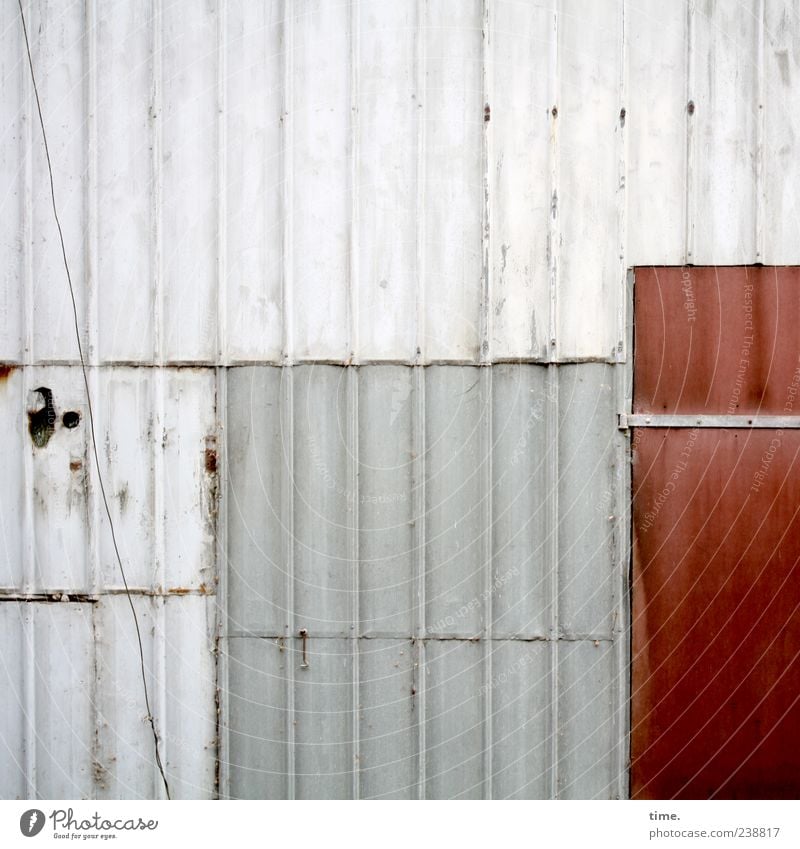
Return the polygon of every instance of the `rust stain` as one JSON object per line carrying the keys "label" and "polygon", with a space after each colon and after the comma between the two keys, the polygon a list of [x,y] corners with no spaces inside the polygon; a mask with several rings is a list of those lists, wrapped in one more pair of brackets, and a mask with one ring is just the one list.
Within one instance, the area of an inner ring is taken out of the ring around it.
{"label": "rust stain", "polygon": [[81,460],[71,460],[69,464],[70,470],[74,472],[81,470],[83,465]]}
{"label": "rust stain", "polygon": [[206,448],[204,452],[204,463],[205,471],[209,474],[216,474],[217,470],[217,451],[213,448]]}
{"label": "rust stain", "polygon": [[16,370],[17,366],[6,364],[0,364],[0,383],[6,381],[12,373]]}

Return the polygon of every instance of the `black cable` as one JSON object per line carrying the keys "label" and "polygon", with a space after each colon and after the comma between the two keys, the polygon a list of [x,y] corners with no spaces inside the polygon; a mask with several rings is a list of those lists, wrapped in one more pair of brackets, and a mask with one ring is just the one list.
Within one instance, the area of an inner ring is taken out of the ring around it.
{"label": "black cable", "polygon": [[74,289],[66,252],[65,241],[56,203],[53,171],[41,105],[35,74],[22,0],[18,0],[28,62],[41,130],[49,178],[52,207],[59,237],[62,256],[71,298],[74,324],[82,372],[85,386],[91,438],[99,486],[109,525],[114,550],[128,601],[133,617],[138,645],[145,705],[153,737],[155,760],[163,782],[167,798],[171,799],[169,786],[160,756],[159,743],[149,699],[142,640],[139,622],[123,566],[101,471],[86,363],[84,358]]}

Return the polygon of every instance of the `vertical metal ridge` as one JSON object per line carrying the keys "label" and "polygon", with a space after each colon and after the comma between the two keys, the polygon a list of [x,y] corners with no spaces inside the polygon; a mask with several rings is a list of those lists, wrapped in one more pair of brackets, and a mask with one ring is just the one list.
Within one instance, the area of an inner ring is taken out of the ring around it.
{"label": "vertical metal ridge", "polygon": [[[98,155],[97,110],[97,14],[96,0],[87,0],[86,8],[87,30],[87,69],[86,73],[88,112],[86,121],[89,135],[86,192],[87,226],[87,267],[88,295],[87,299],[88,325],[88,363],[99,365],[102,361],[99,345],[99,282],[97,276],[98,262],[98,176],[97,159]],[[89,572],[87,584],[91,592],[97,593],[100,588],[99,520],[100,516],[97,484],[89,478],[92,484],[89,488],[87,500],[87,539],[89,551]],[[103,405],[99,390],[100,369],[89,369],[89,382],[96,412],[100,412],[100,421],[107,434],[110,425],[101,413]],[[94,457],[87,448],[84,428],[84,468],[89,469],[94,467]],[[99,477],[101,471],[98,467],[94,472]],[[97,438],[102,439],[104,434],[99,433]]]}
{"label": "vertical metal ridge", "polygon": [[86,218],[86,262],[85,279],[87,288],[84,319],[87,342],[85,360],[87,365],[99,365],[101,360],[98,344],[98,306],[99,296],[97,274],[98,240],[98,220],[97,211],[98,175],[97,162],[98,152],[96,62],[96,8],[94,0],[86,0],[85,11],[86,40],[85,51],[85,82],[87,143],[86,156],[86,177],[84,187]]}
{"label": "vertical metal ridge", "polygon": [[294,602],[295,588],[294,531],[294,411],[293,363],[295,357],[293,298],[293,226],[294,196],[293,105],[294,25],[292,0],[283,0],[283,45],[284,49],[282,126],[284,137],[282,148],[283,190],[283,217],[282,295],[283,307],[283,355],[284,367],[281,372],[281,429],[285,461],[282,465],[281,504],[281,522],[283,530],[283,558],[286,565],[286,643],[287,647],[286,704],[286,797],[291,800],[296,798],[295,703],[295,678],[296,664],[294,648],[296,644]]}
{"label": "vertical metal ridge", "polygon": [[[170,745],[172,736],[168,729],[167,716],[168,695],[167,690],[167,659],[168,641],[166,635],[166,597],[154,599],[154,619],[156,624],[154,636],[154,655],[153,672],[156,682],[156,697],[157,709],[154,717],[164,770],[169,780],[173,798],[180,798],[176,792],[177,778],[170,769]],[[156,798],[165,799],[164,787],[155,759],[152,766],[152,772]]]}
{"label": "vertical metal ridge", "polygon": [[[627,281],[627,197],[628,129],[621,110],[618,128],[619,132],[618,147],[619,155],[617,217],[618,234],[619,282],[617,312],[617,340],[616,361],[624,361],[627,355],[626,330],[627,297],[626,293]],[[626,18],[626,0],[621,0],[621,13],[622,17],[620,50],[621,54],[620,75],[620,102],[622,110],[627,110],[628,90],[628,68]]]}
{"label": "vertical metal ridge", "polygon": [[216,429],[219,464],[222,474],[217,484],[216,502],[217,518],[217,536],[215,548],[217,591],[214,631],[214,642],[216,650],[216,705],[218,713],[215,719],[218,732],[216,740],[217,782],[214,798],[230,799],[230,734],[226,715],[229,689],[229,670],[227,645],[223,645],[225,625],[227,624],[228,584],[227,554],[228,550],[228,498],[225,489],[229,474],[228,455],[228,384],[229,368],[220,366],[216,370],[217,380]]}
{"label": "vertical metal ridge", "polygon": [[[23,299],[22,312],[22,341],[21,362],[26,366],[30,366],[34,361],[34,304],[33,275],[33,176],[32,168],[33,153],[33,95],[31,79],[29,74],[23,72],[20,96],[23,124],[21,135],[23,163],[23,205],[22,218],[23,231],[22,268],[23,281],[22,294]],[[20,23],[19,28],[20,62],[24,61],[24,45]],[[27,381],[23,381],[23,403],[27,405]],[[30,486],[30,478],[26,483]],[[33,537],[26,535],[29,540]]]}
{"label": "vertical metal ridge", "polygon": [[[766,5],[765,0],[759,0],[756,51],[757,94],[758,100],[756,113],[755,185],[755,218],[754,222],[755,251],[756,261],[760,263],[765,255],[765,208],[766,204],[764,171],[765,167],[765,84],[765,33]],[[742,260],[747,261],[746,257]]]}
{"label": "vertical metal ridge", "polygon": [[547,436],[547,451],[546,478],[548,482],[547,539],[547,555],[549,578],[550,621],[548,639],[550,643],[550,773],[549,777],[550,797],[556,799],[559,793],[559,691],[558,680],[559,630],[559,502],[558,494],[559,482],[559,408],[558,365],[552,362],[547,368],[547,399],[545,425]]}
{"label": "vertical metal ridge", "polygon": [[561,0],[555,0],[550,44],[551,48],[549,58],[550,104],[549,124],[550,128],[549,143],[549,152],[550,210],[548,232],[548,262],[550,307],[549,312],[549,330],[546,361],[555,362],[558,358],[558,269],[560,234],[559,209],[559,187],[560,169],[558,135],[558,107],[560,51],[559,47]]}
{"label": "vertical metal ridge", "polygon": [[[154,512],[154,540],[155,566],[152,578],[153,588],[166,589],[166,515],[164,486],[165,482],[165,462],[164,453],[167,436],[165,414],[165,371],[163,367],[153,369],[151,389],[155,422],[152,449],[152,463]],[[151,679],[155,685],[155,721],[161,747],[161,756],[165,771],[169,779],[169,764],[166,744],[166,696],[165,661],[166,641],[164,637],[164,599],[155,598],[143,604],[151,604],[154,628],[150,669]],[[152,768],[152,780],[155,795],[160,798],[163,791],[160,773],[154,761]]]}
{"label": "vertical metal ridge", "polygon": [[685,116],[686,125],[685,184],[684,198],[685,202],[685,236],[684,263],[689,265],[692,261],[694,244],[694,182],[696,161],[695,152],[694,110],[688,105],[693,102],[693,91],[695,77],[694,22],[694,14],[695,0],[688,0],[686,19],[686,60],[685,65],[686,69]]}
{"label": "vertical metal ridge", "polygon": [[294,179],[293,166],[294,162],[293,139],[293,62],[294,38],[293,5],[292,0],[284,0],[283,11],[283,44],[284,50],[282,127],[283,133],[282,156],[283,180],[283,191],[282,195],[283,215],[282,298],[283,338],[282,343],[284,364],[293,365],[295,354],[294,337],[293,288],[293,241]]}
{"label": "vertical metal ridge", "polygon": [[[490,363],[492,355],[491,344],[493,320],[492,300],[493,290],[493,276],[491,256],[491,240],[490,169],[490,154],[492,146],[492,123],[488,118],[490,113],[485,113],[482,125],[482,161],[481,166],[483,181],[482,234],[483,276],[480,312],[480,337],[479,362]],[[489,57],[490,29],[490,0],[483,0],[483,25],[481,51],[483,102],[485,111],[491,109],[490,99],[492,90],[492,66]]]}
{"label": "vertical metal ridge", "polygon": [[418,799],[426,798],[426,683],[425,676],[426,602],[425,580],[426,564],[426,478],[425,391],[425,368],[416,365],[413,369],[414,383],[414,399],[412,421],[414,446],[413,469],[413,507],[416,593],[417,601],[414,616],[414,630],[416,647],[415,674],[416,689],[415,698],[418,735],[417,739]]}
{"label": "vertical metal ridge", "polygon": [[152,102],[150,107],[152,160],[151,204],[152,272],[153,293],[152,298],[154,363],[163,367],[165,358],[164,325],[164,293],[162,259],[162,191],[161,187],[162,123],[161,117],[162,103],[162,19],[161,0],[152,0]]}
{"label": "vertical metal ridge", "polygon": [[484,627],[484,670],[483,693],[484,732],[483,747],[484,798],[493,799],[493,717],[494,713],[493,682],[493,577],[492,573],[493,499],[493,370],[490,366],[479,371],[483,385],[482,398],[483,402],[482,443],[482,457],[483,463],[482,484],[484,495],[484,522],[482,548],[484,575],[483,595],[485,600],[483,605]]}
{"label": "vertical metal ridge", "polygon": [[352,506],[350,518],[351,525],[349,536],[349,558],[351,565],[351,600],[352,688],[351,692],[352,704],[352,722],[351,726],[353,751],[352,756],[352,799],[360,799],[360,787],[361,765],[359,714],[360,715],[360,602],[359,499],[359,394],[358,371],[355,367],[346,368],[349,412],[348,419],[348,442],[349,454],[348,485]]}
{"label": "vertical metal ridge", "polygon": [[281,514],[283,561],[286,565],[286,615],[285,638],[287,651],[286,660],[286,736],[287,756],[286,797],[294,800],[296,793],[295,731],[295,692],[296,642],[294,604],[295,565],[294,560],[294,396],[293,377],[294,367],[287,366],[281,369],[281,388],[280,411],[283,452],[281,491]]}
{"label": "vertical metal ridge", "polygon": [[228,363],[227,316],[227,191],[226,184],[227,162],[227,121],[226,98],[227,58],[227,4],[221,3],[218,8],[217,27],[217,168],[216,172],[217,192],[217,306],[217,362],[224,365]]}
{"label": "vertical metal ridge", "polygon": [[557,116],[559,88],[561,13],[561,0],[555,0],[549,69],[551,92],[551,108],[557,115],[550,114],[550,178],[551,200],[548,238],[550,302],[547,379],[547,398],[545,424],[547,439],[546,479],[548,483],[547,505],[547,557],[549,577],[550,624],[548,638],[550,642],[550,699],[549,758],[548,781],[550,799],[558,798],[558,718],[558,557],[558,368],[555,364],[558,358],[558,270],[560,231],[558,198],[560,171]]}
{"label": "vertical metal ridge", "polygon": [[37,666],[35,646],[35,612],[38,605],[32,604],[19,605],[21,619],[24,655],[23,676],[23,725],[24,775],[28,799],[38,799],[38,787],[36,763],[36,674]]}
{"label": "vertical metal ridge", "polygon": [[417,115],[416,201],[416,347],[413,360],[418,364],[425,362],[427,349],[426,332],[426,248],[425,194],[426,160],[426,124],[424,112],[427,107],[425,92],[426,70],[425,9],[427,0],[417,0],[416,11],[417,16],[416,75]]}
{"label": "vertical metal ridge", "polygon": [[[88,287],[87,310],[88,362],[99,365],[102,361],[99,341],[98,218],[98,142],[97,115],[97,13],[96,0],[86,0],[86,49],[87,127],[88,131],[86,197],[87,220],[86,225],[87,255],[86,278]],[[91,593],[97,594],[100,588],[100,514],[97,484],[89,477],[90,484],[87,493],[87,517],[88,567],[87,584]],[[97,660],[97,605],[90,605],[89,615],[92,627],[92,676],[88,684],[93,733],[90,743],[93,777],[97,775],[101,752],[100,740],[99,671]],[[103,406],[99,390],[100,368],[90,369],[89,379],[95,412],[100,412]],[[94,458],[86,441],[86,432],[83,428],[84,466],[86,475],[95,465]],[[98,798],[98,782],[95,778],[92,782],[92,796]],[[100,419],[107,434],[111,428],[101,412]],[[99,477],[101,470],[97,467],[94,474]]]}
{"label": "vertical metal ridge", "polygon": [[350,8],[350,48],[349,55],[350,69],[350,150],[349,173],[351,219],[349,232],[348,295],[346,307],[347,313],[347,344],[346,361],[357,363],[360,355],[359,344],[359,253],[358,176],[360,120],[358,107],[359,85],[359,77],[358,73],[360,44],[359,15],[359,3],[353,3]]}

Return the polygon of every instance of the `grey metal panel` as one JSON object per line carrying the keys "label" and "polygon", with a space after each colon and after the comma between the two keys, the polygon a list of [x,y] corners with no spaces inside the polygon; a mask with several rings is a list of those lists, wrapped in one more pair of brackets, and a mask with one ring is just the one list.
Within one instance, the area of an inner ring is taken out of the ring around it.
{"label": "grey metal panel", "polygon": [[416,406],[414,370],[401,366],[370,366],[359,369],[358,428],[358,517],[360,634],[411,635],[415,599],[414,538],[414,488],[419,485],[413,478],[414,460],[414,431],[413,412]]}
{"label": "grey metal panel", "polygon": [[293,656],[296,666],[295,675],[296,795],[298,799],[339,799],[352,797],[357,766],[356,745],[353,734],[355,705],[353,699],[353,654],[355,641],[344,639],[315,639],[311,637],[308,641],[308,668],[296,668],[301,655],[300,649]]}
{"label": "grey metal panel", "polygon": [[432,640],[425,643],[426,673],[424,684],[426,695],[426,797],[434,799],[483,798],[486,777],[484,773],[485,726],[484,709],[486,694],[482,689],[483,679],[483,647],[477,642],[454,640]]}
{"label": "grey metal panel", "polygon": [[297,661],[290,653],[293,640],[250,638],[227,638],[224,643],[228,669],[228,684],[227,709],[221,718],[228,730],[229,750],[222,755],[229,761],[228,771],[231,779],[230,794],[233,798],[273,799],[287,798],[289,781],[287,729],[287,664]]}
{"label": "grey metal panel", "polygon": [[226,497],[228,526],[227,571],[227,606],[226,633],[283,634],[287,623],[287,571],[282,555],[281,481],[288,448],[281,430],[281,414],[280,407],[282,370],[268,367],[254,368],[232,368],[228,373],[228,409]]}
{"label": "grey metal panel", "polygon": [[494,366],[492,417],[493,421],[492,470],[492,611],[495,636],[508,635],[531,637],[547,635],[550,616],[550,600],[546,557],[548,529],[547,500],[547,456],[550,449],[545,428],[547,408],[556,402],[548,391],[547,367],[511,364]]}
{"label": "grey metal panel", "polygon": [[481,417],[489,414],[485,407],[479,369],[471,367],[428,367],[425,372],[426,422],[426,621],[428,634],[473,636],[481,632],[486,620],[484,586],[483,534],[487,532],[483,524],[486,494],[482,490],[482,465],[487,462],[481,443]]}
{"label": "grey metal panel", "polygon": [[[619,524],[609,520],[618,500],[620,435],[613,392],[621,366],[504,364],[492,367],[316,366],[235,369],[230,373],[228,402],[229,512],[229,552],[234,552],[227,632],[241,634],[241,611],[251,604],[248,630],[278,638],[281,621],[259,612],[286,604],[281,576],[292,571],[280,544],[290,533],[297,572],[295,619],[283,654],[274,641],[230,639],[228,751],[224,756],[232,796],[307,797],[547,797],[557,791],[578,796],[619,793],[619,748],[611,744],[624,732],[617,665],[625,660],[616,643],[592,641],[600,630],[607,639],[620,609]],[[554,559],[559,549],[561,628],[572,641],[553,641]],[[416,632],[419,578],[424,565],[427,635]],[[604,708],[596,729],[580,710],[584,701],[599,694]],[[286,502],[291,469],[280,467],[292,438],[296,483]],[[277,575],[264,585],[262,545],[277,562]],[[308,668],[303,668],[298,628],[308,628]],[[334,621],[343,633],[358,639],[333,639],[323,628]],[[550,481],[557,479],[560,513],[554,513]],[[266,484],[254,467],[273,462]],[[585,669],[583,647],[599,665]],[[263,528],[266,510],[280,514]],[[359,561],[357,581],[350,564]],[[245,679],[251,667],[259,680]]]}
{"label": "grey metal panel", "polygon": [[492,798],[549,798],[549,776],[552,768],[550,760],[551,745],[550,652],[555,650],[554,644],[543,641],[514,641],[495,641],[492,650],[492,674],[491,678],[493,714],[492,785]]}
{"label": "grey metal panel", "polygon": [[610,635],[619,599],[615,597],[614,508],[617,483],[614,468],[616,443],[620,438],[616,425],[614,366],[601,364],[559,366],[559,617],[561,633],[570,636]]}
{"label": "grey metal panel", "polygon": [[601,799],[616,798],[623,780],[617,769],[618,747],[623,744],[616,734],[617,726],[615,690],[618,676],[628,672],[615,667],[615,647],[610,641],[583,641],[576,642],[560,641],[558,645],[559,700],[558,761],[558,798],[577,799],[597,798]]}
{"label": "grey metal panel", "polygon": [[348,463],[351,452],[348,442],[348,417],[353,414],[347,408],[347,370],[338,367],[311,365],[296,367],[294,377],[294,510],[295,614],[298,628],[307,628],[311,633],[344,636],[351,634],[353,598],[351,588],[353,565],[350,550],[350,532],[356,495],[351,486]]}
{"label": "grey metal panel", "polygon": [[409,640],[370,639],[361,641],[359,655],[360,671],[359,675],[360,687],[358,709],[359,735],[358,766],[361,798],[416,798],[418,794],[418,725],[422,721],[420,701],[418,694],[418,646]]}

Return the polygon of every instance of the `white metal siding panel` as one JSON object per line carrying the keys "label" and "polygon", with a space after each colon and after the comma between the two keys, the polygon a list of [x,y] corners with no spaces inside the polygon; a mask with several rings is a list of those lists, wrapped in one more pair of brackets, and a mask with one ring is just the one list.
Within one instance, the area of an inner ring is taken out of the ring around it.
{"label": "white metal siding panel", "polygon": [[484,126],[482,3],[445,0],[436,4],[425,4],[420,36],[423,40],[423,74],[422,141],[423,207],[421,213],[422,259],[420,273],[423,287],[424,323],[419,344],[426,358],[477,361],[480,351],[483,261],[482,233],[484,210],[483,141]]}
{"label": "white metal siding panel", "polygon": [[791,264],[797,262],[800,227],[800,208],[797,201],[800,196],[800,170],[797,163],[797,139],[800,134],[800,75],[800,38],[797,31],[800,26],[800,3],[795,0],[768,0],[765,5],[763,56],[763,100],[761,112],[764,128],[763,143],[763,193],[764,217],[762,222],[763,260],[765,264]]}
{"label": "white metal siding panel", "polygon": [[[4,799],[27,799],[29,789],[26,780],[26,726],[30,721],[25,710],[26,700],[24,666],[29,653],[23,650],[23,608],[29,617],[32,605],[0,604],[0,640],[4,648],[0,661],[0,686],[4,695],[2,709],[0,713],[0,745],[4,766],[0,773],[0,796]],[[14,645],[22,649],[15,652],[8,650]]]}
{"label": "white metal siding panel", "polygon": [[160,373],[164,423],[162,467],[156,470],[163,487],[163,500],[156,514],[158,521],[163,523],[164,551],[158,584],[170,588],[213,591],[215,575],[216,525],[216,460],[217,450],[215,376],[212,370],[180,369]]}
{"label": "white metal siding panel", "polygon": [[[154,123],[157,111],[153,100],[154,42],[149,7],[142,4],[113,5],[97,4],[93,9],[96,29],[88,33],[95,50],[96,64],[92,65],[92,77],[96,91],[93,111],[96,139],[92,153],[96,158],[96,185],[92,185],[96,210],[96,232],[90,235],[97,240],[96,266],[98,359],[104,360],[151,362],[154,354],[155,246],[152,239],[155,225],[152,198],[154,187],[153,160]],[[63,290],[63,272],[51,278],[53,287]],[[74,357],[74,344],[67,348]]]}
{"label": "white metal siding panel", "polygon": [[622,0],[604,0],[588,4],[574,0],[561,0],[558,27],[558,115],[554,132],[558,139],[558,220],[560,224],[557,279],[558,327],[556,342],[559,357],[611,357],[619,342],[618,315],[623,290],[624,267],[621,261],[620,217],[625,202],[621,87],[623,61]]}
{"label": "white metal siding panel", "polygon": [[352,225],[351,168],[352,109],[351,86],[351,6],[314,0],[300,7],[289,2],[287,9],[292,38],[289,54],[291,143],[292,194],[288,211],[292,236],[292,253],[287,259],[291,265],[294,354],[301,359],[333,359],[342,361],[350,356],[351,295],[351,229]]}
{"label": "white metal siding panel", "polygon": [[[42,387],[51,389],[56,416],[54,433],[44,448],[34,448],[23,415],[19,415],[15,427],[22,429],[26,436],[24,452],[31,452],[29,476],[26,482],[27,506],[32,518],[33,570],[28,591],[66,590],[70,592],[88,592],[93,583],[88,524],[88,478],[86,473],[87,429],[88,425],[83,378],[79,368],[64,366],[26,368],[27,387],[25,411],[42,409],[43,397],[33,390]],[[64,411],[79,411],[82,423],[72,430],[64,427],[61,418]]]}
{"label": "white metal siding panel", "polygon": [[26,341],[24,337],[25,325],[24,320],[27,252],[25,248],[27,229],[28,178],[27,173],[27,125],[25,121],[25,96],[28,80],[20,51],[21,28],[17,6],[5,2],[0,9],[0,78],[2,82],[2,98],[4,126],[0,134],[0,183],[3,187],[0,202],[3,224],[0,234],[0,267],[2,271],[2,290],[0,294],[0,358],[5,361],[20,361]]}
{"label": "white metal siding panel", "polygon": [[696,109],[691,119],[689,193],[690,262],[704,265],[749,263],[762,261],[756,239],[759,211],[758,185],[760,105],[759,98],[759,74],[761,25],[757,14],[746,14],[739,8],[710,0],[693,3],[690,24],[690,91]]}
{"label": "white metal siding panel", "polygon": [[225,212],[224,216],[225,252],[224,278],[220,281],[225,307],[221,320],[224,324],[222,340],[228,361],[268,360],[279,361],[282,350],[283,309],[282,302],[283,232],[282,184],[284,177],[283,132],[285,39],[287,23],[283,18],[283,3],[255,3],[239,1],[227,5],[225,12],[226,28],[224,41],[225,129]]}
{"label": "white metal siding panel", "polygon": [[24,420],[20,425],[23,414],[23,371],[15,367],[0,382],[0,426],[3,430],[5,443],[4,449],[0,454],[0,479],[4,480],[0,491],[0,535],[2,558],[0,569],[0,588],[9,589],[23,585],[30,541],[25,523],[27,489],[25,480],[24,450],[29,439]]}
{"label": "white metal siding panel", "polygon": [[628,89],[626,107],[628,213],[626,266],[654,264],[680,264],[686,261],[686,188],[688,99],[693,95],[687,91],[687,8],[685,3],[664,3],[659,0],[640,0],[626,6],[625,31]]}
{"label": "white metal siding panel", "polygon": [[[38,34],[31,44],[41,99],[48,114],[49,142],[60,214],[70,261],[81,332],[86,346],[86,310],[88,302],[86,253],[88,140],[87,129],[87,40],[84,3],[76,3],[56,8],[43,4],[30,5],[28,24],[29,32]],[[32,300],[32,355],[41,360],[72,360],[75,356],[75,334],[70,296],[65,284],[60,243],[54,230],[49,178],[43,154],[41,132],[34,122],[35,109],[31,86],[27,84],[27,118],[30,123],[31,217],[26,239],[32,278],[28,285],[28,295]],[[25,62],[21,34],[18,30],[18,57]]]}
{"label": "white metal siding panel", "polygon": [[216,5],[205,0],[182,0],[164,3],[155,21],[158,27],[160,75],[156,82],[158,97],[156,108],[161,119],[158,144],[160,151],[156,176],[160,202],[159,207],[160,273],[163,277],[163,323],[162,356],[169,361],[217,361],[217,331],[218,173],[218,16]]}
{"label": "white metal siding panel", "polygon": [[487,45],[488,113],[484,115],[488,142],[487,168],[489,265],[490,304],[486,321],[490,329],[489,352],[492,358],[548,358],[551,331],[550,264],[551,216],[555,213],[551,168],[554,151],[550,112],[555,81],[553,77],[557,18],[554,2],[540,5],[499,2],[487,4],[489,13]]}
{"label": "white metal siding panel", "polygon": [[353,275],[357,282],[356,349],[360,359],[390,358],[413,361],[416,343],[418,274],[417,259],[417,196],[420,180],[417,171],[418,139],[425,104],[419,94],[416,61],[419,35],[416,0],[400,0],[394,3],[359,3],[354,12],[356,62],[355,145],[356,168],[355,199],[355,265]]}

